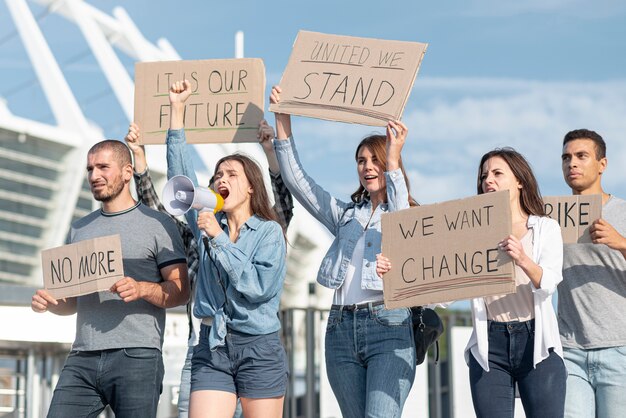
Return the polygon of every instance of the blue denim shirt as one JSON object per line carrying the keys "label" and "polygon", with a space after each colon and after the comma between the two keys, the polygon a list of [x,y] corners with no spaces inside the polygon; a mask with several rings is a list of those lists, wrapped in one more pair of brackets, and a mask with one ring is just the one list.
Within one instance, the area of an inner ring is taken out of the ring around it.
{"label": "blue denim shirt", "polygon": [[[226,215],[220,212],[215,216],[225,232],[208,239],[208,249],[211,259],[207,255],[206,247],[197,224],[197,211],[191,209],[184,215],[198,242],[200,262],[197,280],[194,315],[199,318],[214,318],[208,343],[212,349],[224,344],[227,329],[254,335],[262,335],[280,330],[278,311],[286,270],[286,246],[281,226],[277,222],[264,220],[254,215],[247,220],[241,229],[239,237],[235,243],[230,241]],[[197,180],[190,157],[187,153],[184,130],[169,130],[167,137],[168,178],[178,175],[186,175],[197,185]]]}
{"label": "blue denim shirt", "polygon": [[376,273],[376,254],[381,253],[381,214],[408,208],[408,191],[404,177],[400,169],[385,173],[388,203],[379,205],[372,214],[372,203],[368,200],[357,204],[344,202],[333,197],[304,172],[298,157],[293,138],[286,140],[275,140],[274,144],[284,182],[297,200],[336,237],[322,261],[318,272],[317,281],[325,287],[337,289],[343,284],[358,239],[365,233],[365,248],[362,269],[361,288],[371,290],[383,290],[383,283]]}

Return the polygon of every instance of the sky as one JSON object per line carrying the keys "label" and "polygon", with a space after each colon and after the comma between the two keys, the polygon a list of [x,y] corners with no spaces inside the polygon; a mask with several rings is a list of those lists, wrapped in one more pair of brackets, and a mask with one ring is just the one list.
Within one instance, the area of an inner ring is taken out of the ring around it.
{"label": "sky", "polygon": [[[569,194],[560,170],[561,140],[567,131],[579,128],[595,129],[606,139],[609,165],[603,181],[605,191],[626,199],[626,184],[621,167],[626,161],[626,3],[606,0],[450,0],[445,2],[397,1],[229,1],[89,0],[90,4],[110,15],[115,6],[122,5],[146,38],[153,42],[165,37],[183,59],[231,58],[234,54],[234,34],[241,29],[245,35],[245,56],[264,59],[268,90],[279,82],[299,29],[335,34],[428,43],[428,48],[402,118],[410,132],[402,155],[410,178],[412,194],[422,205],[475,195],[477,164],[484,153],[496,147],[512,146],[525,155],[535,170],[543,195]],[[122,138],[129,124],[105,80],[78,29],[56,14],[47,14],[40,5],[28,2],[87,117],[102,128],[106,137]],[[348,199],[358,184],[353,152],[361,137],[383,129],[294,116],[294,133],[305,170],[324,187],[341,199]],[[13,114],[55,124],[4,1],[0,4],[0,94]],[[133,61],[119,52],[124,66],[133,77]],[[273,124],[273,116],[267,109],[266,118]]]}

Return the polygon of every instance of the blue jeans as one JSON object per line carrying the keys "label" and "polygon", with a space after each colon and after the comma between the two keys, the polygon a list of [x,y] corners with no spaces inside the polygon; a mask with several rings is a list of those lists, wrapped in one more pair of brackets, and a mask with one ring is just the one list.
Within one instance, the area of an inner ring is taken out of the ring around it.
{"label": "blue jeans", "polygon": [[110,405],[117,418],[156,417],[158,403],[162,387],[164,369],[161,352],[157,349],[149,348],[126,348],[98,351],[70,352],[59,378],[48,413],[48,418],[87,417],[97,417],[106,405]]}
{"label": "blue jeans", "polygon": [[515,386],[517,384],[525,413],[528,418],[562,418],[564,411],[566,372],[563,360],[551,349],[549,356],[533,368],[534,320],[523,322],[489,322],[488,342],[489,346],[488,360],[490,371],[485,371],[471,354],[470,357],[470,385],[476,417],[514,418]]}
{"label": "blue jeans", "polygon": [[565,416],[569,418],[579,418],[595,417],[610,418],[623,417],[626,412],[626,346],[587,350],[579,349],[564,349],[564,359],[568,372]]}
{"label": "blue jeans", "polygon": [[189,410],[189,404],[191,385],[191,361],[193,353],[193,346],[188,348],[188,349],[183,368],[181,372],[181,379],[179,391],[178,402],[178,418],[187,418]]}
{"label": "blue jeans", "polygon": [[329,381],[338,402],[344,418],[380,417],[385,418],[400,417],[403,406],[414,380],[416,363],[410,310],[405,308],[386,311],[382,305],[373,306],[355,310],[341,309],[331,309],[328,319],[325,342],[326,369]]}

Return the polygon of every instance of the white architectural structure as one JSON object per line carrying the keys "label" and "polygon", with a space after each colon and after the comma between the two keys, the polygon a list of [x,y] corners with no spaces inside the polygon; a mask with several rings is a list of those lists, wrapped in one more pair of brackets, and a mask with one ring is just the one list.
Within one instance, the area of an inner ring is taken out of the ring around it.
{"label": "white architectural structure", "polygon": [[[41,284],[40,251],[44,249],[62,245],[71,222],[97,208],[85,179],[86,152],[93,143],[105,139],[98,120],[87,120],[83,104],[78,100],[43,33],[26,0],[4,0],[56,123],[46,124],[11,113],[5,99],[0,96],[0,321],[11,326],[0,326],[0,414],[16,417],[44,417],[57,376],[73,337],[74,319],[57,317],[51,314],[35,315],[30,311],[30,296]],[[79,29],[127,120],[133,119],[133,80],[118,54],[123,54],[135,61],[173,60],[180,59],[174,48],[163,38],[155,44],[147,41],[124,10],[118,6],[110,16],[81,0],[34,0],[33,2],[66,19],[68,25],[74,25]],[[296,215],[289,229],[289,267],[283,306],[310,306],[329,307],[331,295],[317,287],[310,296],[309,283],[314,281],[321,256],[330,243],[330,235],[302,209],[296,206]],[[186,351],[186,319],[183,310],[169,312],[165,346],[166,373],[159,417],[172,416],[180,367]],[[257,144],[222,144],[200,149],[195,158],[209,168],[223,155],[242,150],[264,163],[265,158]],[[159,189],[165,178],[165,148],[151,145],[147,150],[151,171]],[[243,32],[236,35],[236,54],[243,57]],[[205,170],[198,174],[206,183],[210,174]]]}

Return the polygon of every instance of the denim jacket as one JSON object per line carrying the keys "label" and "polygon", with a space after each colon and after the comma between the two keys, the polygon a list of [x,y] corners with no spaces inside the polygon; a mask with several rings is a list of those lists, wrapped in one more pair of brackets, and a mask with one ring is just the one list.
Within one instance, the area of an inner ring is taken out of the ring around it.
{"label": "denim jacket", "polygon": [[287,140],[275,140],[274,144],[284,182],[297,200],[305,207],[307,211],[327,228],[335,237],[334,241],[323,259],[318,272],[317,281],[327,288],[338,289],[343,283],[357,242],[365,231],[365,248],[362,269],[361,288],[371,290],[383,290],[383,283],[376,273],[376,254],[381,252],[381,214],[409,208],[408,191],[404,177],[400,169],[385,173],[388,200],[388,204],[379,204],[373,214],[371,201],[366,200],[357,204],[352,202],[346,203],[333,197],[304,172],[298,157],[293,138]]}
{"label": "denim jacket", "polygon": [[[200,262],[196,284],[196,293],[194,315],[199,318],[213,318],[213,323],[209,337],[209,344],[212,349],[225,344],[225,337],[228,329],[254,335],[262,335],[280,330],[280,322],[277,315],[286,271],[286,246],[281,226],[277,222],[264,220],[254,215],[247,220],[240,230],[239,238],[234,243],[230,241],[226,215],[221,212],[215,215],[224,232],[213,238],[208,238],[208,248],[201,236],[201,232],[197,225],[197,211],[191,209],[184,215],[197,240]],[[167,137],[168,178],[178,175],[186,175],[197,185],[197,181],[191,160],[186,149],[184,130],[169,130]],[[207,249],[210,254],[210,260],[207,254]]]}

